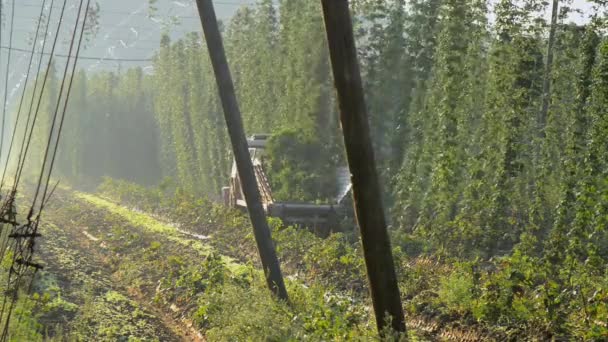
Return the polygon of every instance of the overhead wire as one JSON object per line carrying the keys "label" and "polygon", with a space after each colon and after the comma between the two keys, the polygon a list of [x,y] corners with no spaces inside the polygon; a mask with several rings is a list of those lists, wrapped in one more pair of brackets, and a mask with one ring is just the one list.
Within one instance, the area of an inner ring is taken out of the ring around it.
{"label": "overhead wire", "polygon": [[[214,5],[227,6],[237,6],[250,5],[254,3],[252,2],[241,2],[221,1],[214,1]],[[109,13],[124,14],[129,14],[128,12],[117,10],[107,10],[101,9],[100,11]],[[25,7],[37,7],[40,5],[29,3],[21,3],[20,6]],[[180,16],[182,17],[195,18],[200,20],[200,18],[196,16]],[[147,14],[143,13],[139,15],[149,15]]]}
{"label": "overhead wire", "polygon": [[[35,37],[33,41],[29,60],[28,67],[19,103],[15,122],[5,162],[5,164],[0,182],[0,194],[4,185],[5,179],[11,154],[12,154],[13,146],[20,120],[27,87],[28,85],[33,62],[35,52],[38,41],[42,19],[44,14],[44,10],[47,0],[43,0],[40,13],[38,22],[36,28]],[[54,0],[51,0],[51,4],[49,12],[49,17],[52,12],[52,7]],[[48,22],[51,20],[47,20],[47,24]],[[47,26],[48,29],[48,23]]]}
{"label": "overhead wire", "polygon": [[[52,18],[53,8],[51,7],[48,14],[48,18],[46,22],[45,33],[45,37],[42,42],[41,53],[38,63],[37,72],[36,70],[35,77],[34,86],[32,91],[32,95],[29,103],[28,115],[26,121],[26,125],[24,129],[23,138],[20,146],[20,150],[17,163],[17,170],[14,178],[14,182],[12,190],[12,193],[16,192],[17,187],[19,182],[17,179],[22,162],[24,149],[30,126],[31,117],[32,117],[33,104],[35,103],[36,93],[38,89],[39,80],[43,62],[44,52],[48,40],[47,37],[49,33],[50,19]],[[58,26],[56,36],[58,35],[60,28]],[[54,52],[54,44],[51,53],[51,57]],[[50,66],[50,63],[47,67],[47,71]],[[53,4],[55,0],[51,0]]]}
{"label": "overhead wire", "polygon": [[[50,188],[50,183],[65,122],[66,115],[78,60],[102,60],[127,62],[131,61],[136,62],[152,61],[153,59],[118,58],[80,57],[80,53],[91,0],[87,0],[75,54],[72,55],[82,12],[84,0],[80,0],[76,19],[70,43],[68,55],[54,54],[66,7],[67,0],[64,0],[52,48],[50,53],[45,53],[46,37],[43,41],[32,97],[30,103],[24,136],[21,146],[12,190],[14,194],[22,175],[38,117],[49,74],[54,57],[62,57],[67,58],[47,142],[35,192],[27,218],[27,223],[20,227],[22,231],[12,234],[15,239],[15,251],[9,274],[7,291],[5,295],[0,314],[0,324],[4,323],[0,337],[0,341],[6,341],[9,336],[9,324],[18,293],[17,287],[28,269],[34,267],[34,273],[42,267],[32,263],[35,240],[38,235],[40,216],[46,204],[57,186]],[[16,119],[2,176],[0,180],[0,193],[3,188],[9,160],[13,149],[18,125],[21,118],[26,91],[29,81],[40,30],[46,0],[43,1],[34,39],[31,50],[21,49],[12,46],[13,38],[15,11],[15,0],[12,0],[11,26],[8,47],[1,46],[1,21],[0,25],[0,48],[8,50],[2,119],[0,138],[0,156],[4,147],[9,74],[12,52],[17,51],[30,53],[27,71],[19,104]],[[48,63],[41,89],[38,95],[38,99],[35,111],[32,111],[44,55],[49,55]],[[46,28],[47,35],[54,2],[51,0]],[[3,321],[8,295],[12,296],[6,319]],[[41,192],[40,203],[34,219],[35,208]],[[32,289],[33,279],[31,276],[28,288],[28,292]],[[11,275],[15,277],[12,282],[16,286],[10,290],[11,285]],[[2,4],[0,0],[0,17],[2,17]],[[71,73],[67,81],[68,75],[72,58]],[[59,118],[58,128],[55,129]]]}
{"label": "overhead wire", "polygon": [[[43,96],[53,62],[54,54],[60,33],[61,25],[65,12],[67,0],[64,0],[64,5],[61,12],[59,21],[53,42],[50,55],[39,95],[33,115],[32,124],[28,133],[24,134],[24,146],[20,154],[18,162],[19,164],[14,183],[14,187],[17,187],[20,181],[22,175],[25,162],[30,147],[33,134],[37,120],[39,114]],[[36,96],[34,92],[33,97]],[[34,101],[30,104],[33,105]]]}
{"label": "overhead wire", "polygon": [[[57,185],[53,189],[50,194],[48,192],[51,175],[53,170],[61,136],[63,130],[66,113],[71,93],[74,77],[76,73],[76,66],[78,61],[84,34],[85,25],[88,15],[88,9],[90,4],[90,0],[87,0],[87,5],[85,11],[83,22],[73,64],[62,111],[61,117],[54,148],[50,163],[46,181],[39,210],[38,211],[38,216],[42,212],[45,206]],[[68,60],[64,74],[64,78],[68,68],[69,60]]]}
{"label": "overhead wire", "polygon": [[[43,266],[31,262],[34,252],[35,238],[39,236],[38,230],[42,211],[57,186],[50,188],[50,182],[55,163],[64,126],[78,59],[92,59],[80,55],[91,0],[87,0],[75,54],[72,55],[80,21],[84,0],[80,0],[76,19],[73,30],[68,54],[54,56],[67,58],[47,142],[35,192],[27,218],[27,222],[11,235],[15,242],[14,252],[7,282],[7,288],[0,313],[0,324],[3,324],[0,341],[6,341],[9,337],[9,324],[19,291],[18,287],[21,283],[23,277],[29,269],[34,268],[34,274]],[[28,112],[27,122],[20,150],[15,179],[11,193],[15,192],[23,172],[33,134],[40,111],[40,107],[51,67],[58,38],[65,11],[67,0],[64,0],[59,21],[50,54],[45,53],[46,37],[43,41],[34,88]],[[5,85],[1,134],[0,151],[2,151],[4,140],[8,91],[8,82],[12,51],[19,50],[30,53],[29,63],[17,112],[16,120],[0,184],[0,193],[3,186],[8,166],[8,161],[13,150],[17,127],[21,118],[24,100],[32,68],[46,0],[43,1],[35,36],[31,50],[20,49],[12,47],[15,12],[15,0],[12,3],[11,27],[8,47],[2,47],[8,49],[7,70],[5,77]],[[39,93],[35,112],[32,111],[43,60],[46,54],[50,55],[42,86]],[[45,30],[48,36],[48,31],[54,0],[51,0],[51,4]],[[100,60],[143,61],[140,59],[94,58]],[[28,293],[32,287],[34,275],[29,279]],[[35,208],[41,192],[40,203],[34,219]],[[8,311],[5,311],[7,303],[7,296],[11,296]],[[2,5],[0,1],[0,18],[2,15]],[[68,73],[71,65],[71,73],[68,80]],[[6,312],[6,319],[2,318]]]}
{"label": "overhead wire", "polygon": [[[0,156],[2,156],[3,152],[5,136],[5,128],[6,116],[8,93],[8,83],[10,70],[11,56],[11,51],[9,50],[7,59],[7,63],[5,77],[4,88],[4,94],[2,108],[2,118],[0,128]],[[9,35],[9,48],[13,47],[12,46],[13,34],[14,21],[15,7],[15,0],[12,1],[11,17]]]}
{"label": "overhead wire", "polygon": [[[153,58],[107,58],[101,57],[83,56],[78,58],[81,60],[100,60],[128,62],[148,62],[153,61]],[[2,49],[23,52],[29,52],[29,50],[19,48],[3,46],[0,46],[0,49]],[[74,58],[74,56],[70,56],[63,54],[55,54],[54,57],[69,58]],[[43,55],[49,55],[49,53],[43,53]]]}
{"label": "overhead wire", "polygon": [[[7,201],[3,202],[0,208],[0,260],[4,259],[5,252],[8,247],[9,241],[9,235],[14,227],[16,226],[16,215],[13,209],[13,203],[9,196]],[[2,110],[2,120],[0,138],[0,157],[3,153],[5,136],[5,121],[6,115],[8,87],[8,77],[10,69],[11,57],[10,53],[7,60],[5,83],[5,87]],[[15,1],[13,0],[12,4],[11,15],[10,35],[9,40],[9,46],[13,45],[12,44],[14,22]],[[0,188],[0,198],[2,198],[1,193],[1,185]],[[0,7],[3,7],[1,3]]]}
{"label": "overhead wire", "polygon": [[[10,277],[13,273],[17,278],[15,282],[17,286],[20,282],[25,272],[28,268],[34,268],[34,276],[41,266],[31,262],[34,252],[35,238],[39,236],[38,231],[40,220],[40,216],[45,202],[44,200],[47,195],[48,187],[62,130],[74,76],[76,66],[83,38],[90,1],[91,0],[87,0],[87,3],[78,42],[76,54],[72,68],[72,74],[66,89],[65,84],[70,64],[70,57],[66,62],[56,106],[53,116],[53,122],[50,131],[36,192],[30,210],[28,214],[27,223],[22,226],[24,233],[21,235],[15,234],[17,239],[16,250],[22,256],[19,260],[16,253],[13,257],[13,265],[9,273],[9,285],[10,283]],[[42,185],[42,181],[49,155],[49,152],[60,107],[64,88],[66,93],[59,126],[56,136],[55,145],[53,151],[53,156],[48,167],[47,178],[45,182],[43,195],[39,210],[34,220],[32,216],[38,195]],[[4,324],[4,328],[0,337],[0,341],[6,341],[8,337],[9,323],[17,297],[17,289],[13,289],[11,301]],[[82,12],[83,0],[80,0],[76,20],[72,34],[68,56],[72,54],[78,30],[78,25]],[[32,275],[28,288],[31,289],[34,277]],[[62,18],[65,8],[66,0],[64,0],[64,5],[62,9]],[[55,38],[54,47],[59,32],[59,28]],[[44,88],[44,84],[39,99],[41,99]],[[20,270],[14,270],[15,263]],[[37,118],[38,111],[34,117]],[[2,312],[4,312],[4,303]]]}
{"label": "overhead wire", "polygon": [[[7,291],[3,297],[2,304],[0,311],[0,324],[2,324],[7,303],[7,296],[11,295],[11,303],[9,308],[0,340],[1,341],[6,339],[10,314],[16,300],[17,293],[17,289],[10,289],[17,286],[23,274],[23,267],[29,266],[30,262],[21,258],[21,262],[18,262],[19,255],[23,256],[26,252],[26,247],[33,249],[33,241],[25,245],[23,239],[30,237],[33,239],[36,235],[27,233],[33,222],[29,219],[27,223],[19,227],[12,235],[14,239],[14,251],[12,261],[7,280]],[[52,52],[54,53],[61,28],[61,24],[64,16],[67,0],[64,0],[63,5],[57,26],[57,30],[53,42]],[[24,159],[19,161],[18,169],[15,176],[15,180],[13,184],[15,190],[19,182],[20,173],[23,171],[23,164],[27,150],[22,148],[20,155]],[[39,109],[42,97],[52,61],[52,54],[51,54],[40,93],[37,109]],[[36,111],[28,139],[28,148],[32,138],[31,134],[35,125],[35,120],[39,112]],[[24,133],[24,142],[26,135]],[[47,26],[47,34],[48,32],[48,24]],[[31,113],[31,105],[30,107],[30,115]],[[33,102],[34,92],[32,99]],[[17,279],[12,278],[17,277]]]}
{"label": "overhead wire", "polygon": [[[81,56],[81,60],[101,61],[116,62],[152,62],[153,58],[149,57],[145,58],[116,58],[106,57],[108,58],[93,56]],[[149,16],[147,13],[136,13],[119,10],[110,10],[102,8],[98,10],[101,12],[117,14],[123,14],[131,16]],[[245,2],[215,1],[216,4],[222,6],[244,6],[254,4],[246,1]],[[199,20],[198,16],[180,15],[168,15],[167,17],[182,19],[194,19]],[[34,3],[18,3],[17,7],[38,7],[41,5]],[[13,51],[27,52],[26,49],[13,48]],[[55,57],[68,58],[64,55],[58,55]],[[28,17],[22,17],[25,19],[30,19],[34,20],[36,18]],[[139,27],[144,30],[149,29],[144,27]],[[0,49],[7,49],[7,47],[3,46]],[[139,26],[132,26],[137,28]],[[156,43],[156,40],[152,41]]]}
{"label": "overhead wire", "polygon": [[[1,233],[2,238],[0,242],[0,260],[3,260],[8,244],[8,233],[12,233],[12,231],[18,224],[16,221],[16,212],[15,203],[16,189],[14,186],[8,193],[5,200],[0,208],[0,220],[3,224]],[[33,53],[35,49],[44,13],[44,4],[47,0],[44,0],[39,17],[38,24],[36,28],[36,38],[33,43],[27,72],[19,105],[18,111],[11,138],[10,146],[8,151],[0,185],[0,192],[4,184],[5,178],[13,147],[17,129],[19,124],[22,111],[22,106],[25,96],[26,90],[29,80],[33,58]],[[45,32],[48,32],[50,19],[46,21]],[[42,60],[38,62],[38,72],[39,74]],[[26,127],[26,132],[29,123],[30,115],[28,115]],[[49,18],[52,14],[52,7],[49,11]],[[37,87],[37,76],[34,89]],[[51,0],[51,4],[55,1]],[[43,42],[43,50],[45,44]],[[8,224],[8,227],[3,226]]]}
{"label": "overhead wire", "polygon": [[[48,139],[46,146],[37,186],[32,201],[32,206],[28,215],[28,219],[31,217],[40,192],[43,176],[46,168],[53,136],[61,104],[61,99],[66,88],[66,83],[67,74],[69,69],[70,57],[68,57],[64,70],[58,97],[54,111]],[[72,39],[69,47],[68,56],[71,56],[74,46],[76,34],[76,30],[78,23],[78,19],[77,19]],[[79,16],[82,9],[82,0],[78,9]],[[73,74],[71,78],[73,80]],[[71,82],[69,86],[71,87]]]}

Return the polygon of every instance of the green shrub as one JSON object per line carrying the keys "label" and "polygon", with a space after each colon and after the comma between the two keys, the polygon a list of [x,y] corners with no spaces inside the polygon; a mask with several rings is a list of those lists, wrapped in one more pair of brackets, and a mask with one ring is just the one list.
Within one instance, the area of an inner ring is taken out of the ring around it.
{"label": "green shrub", "polygon": [[474,296],[474,283],[472,274],[462,269],[458,269],[451,273],[448,277],[441,279],[438,291],[439,299],[438,297],[439,302],[445,305],[448,310],[460,314],[472,311],[476,302]]}
{"label": "green shrub", "polygon": [[301,131],[286,129],[272,135],[266,147],[266,157],[265,161],[266,169],[271,185],[275,199],[281,201],[327,201],[335,197],[336,189],[335,173],[336,169],[326,148],[317,137],[311,137],[304,135]]}

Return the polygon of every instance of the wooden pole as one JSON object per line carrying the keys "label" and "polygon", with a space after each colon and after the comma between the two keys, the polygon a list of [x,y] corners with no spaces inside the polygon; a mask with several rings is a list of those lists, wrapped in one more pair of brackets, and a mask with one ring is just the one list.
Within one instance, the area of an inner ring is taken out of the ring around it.
{"label": "wooden pole", "polygon": [[351,19],[347,0],[321,0],[322,4],[335,85],[337,90],[340,110],[340,117],[351,177],[356,216],[359,226],[377,326],[380,333],[386,332],[388,318],[393,331],[403,332],[406,330],[394,266],[391,248],[384,215],[381,192],[376,170],[373,150],[369,130],[369,126]]}
{"label": "wooden pole", "polygon": [[288,297],[281,271],[261,200],[244,130],[240,111],[236,97],[235,91],[230,72],[212,1],[208,0],[196,0],[197,6],[202,25],[222,104],[225,118],[241,183],[261,260],[268,285],[270,289],[278,298],[287,301]]}

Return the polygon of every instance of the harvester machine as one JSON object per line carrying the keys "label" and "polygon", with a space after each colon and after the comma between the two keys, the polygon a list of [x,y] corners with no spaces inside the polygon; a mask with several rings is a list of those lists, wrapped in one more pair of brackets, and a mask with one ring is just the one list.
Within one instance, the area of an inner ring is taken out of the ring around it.
{"label": "harvester machine", "polygon": [[[255,134],[248,141],[250,155],[252,160],[263,207],[267,216],[280,218],[285,224],[308,228],[320,236],[325,237],[331,232],[341,230],[341,224],[348,215],[349,207],[346,202],[350,191],[350,179],[347,167],[338,168],[336,178],[338,185],[338,192],[333,203],[323,204],[292,202],[278,202],[274,200],[268,178],[263,165],[264,152],[269,134]],[[222,188],[222,196],[226,206],[247,210],[247,205],[242,190],[235,162],[233,162],[229,186]]]}

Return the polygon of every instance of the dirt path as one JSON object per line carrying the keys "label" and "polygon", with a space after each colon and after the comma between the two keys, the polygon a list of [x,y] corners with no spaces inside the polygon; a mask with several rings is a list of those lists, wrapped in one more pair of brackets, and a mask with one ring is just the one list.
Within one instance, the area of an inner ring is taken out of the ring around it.
{"label": "dirt path", "polygon": [[[181,232],[175,227],[144,213],[131,210],[96,195],[60,190],[45,214],[41,252],[49,271],[54,274],[65,293],[70,293],[69,301],[78,302],[86,291],[95,293],[95,298],[102,298],[107,303],[108,294],[116,293],[128,298],[128,305],[121,305],[117,313],[114,307],[104,311],[101,315],[115,315],[123,319],[131,317],[123,315],[125,311],[141,310],[144,314],[134,325],[153,326],[154,329],[142,329],[137,336],[147,341],[153,336],[162,341],[204,341],[205,339],[193,325],[187,313],[194,303],[157,303],[155,298],[164,275],[155,273],[155,262],[162,262],[174,256],[185,256],[195,263],[214,252],[204,239]],[[440,323],[432,318],[408,317],[408,326],[430,340],[471,341],[495,340],[480,331]],[[234,259],[222,257],[225,264],[236,272],[240,266]]]}
{"label": "dirt path", "polygon": [[[73,198],[70,193],[60,192],[55,196],[53,205],[45,212],[44,221],[41,228],[43,236],[40,240],[40,258],[46,266],[42,279],[43,284],[61,289],[61,296],[66,301],[79,307],[74,313],[68,310],[60,317],[48,317],[46,323],[65,323],[84,337],[99,340],[114,340],[131,337],[143,340],[174,341],[204,341],[202,335],[191,328],[191,324],[181,319],[171,310],[165,310],[154,304],[150,294],[137,289],[119,271],[115,258],[125,257],[115,253],[117,239],[112,230],[117,224],[126,231],[135,231],[140,228],[133,225],[127,220],[122,220],[106,210],[81,199]],[[101,329],[108,335],[104,337],[97,336]],[[73,216],[77,212],[81,212],[80,216]]]}

